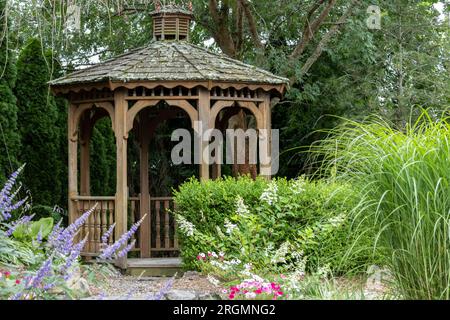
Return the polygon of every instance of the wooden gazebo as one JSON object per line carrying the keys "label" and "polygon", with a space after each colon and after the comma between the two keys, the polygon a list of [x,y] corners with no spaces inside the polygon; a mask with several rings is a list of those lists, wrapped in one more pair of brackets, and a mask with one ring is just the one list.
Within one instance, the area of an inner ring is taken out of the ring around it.
{"label": "wooden gazebo", "polygon": [[[112,223],[116,223],[115,235],[110,241],[127,231],[128,226],[143,215],[149,214],[139,231],[137,248],[142,258],[152,257],[152,253],[178,250],[173,219],[166,209],[173,206],[171,198],[155,198],[150,195],[149,188],[148,147],[150,138],[158,122],[176,117],[177,110],[184,110],[193,124],[201,120],[204,130],[226,126],[228,119],[243,109],[255,116],[257,129],[271,129],[271,109],[272,99],[282,97],[289,80],[274,75],[266,71],[209,51],[189,43],[189,27],[193,12],[181,8],[165,7],[152,13],[154,24],[153,41],[148,45],[85,69],[75,72],[50,83],[54,93],[65,97],[69,100],[68,123],[69,220],[73,221],[96,203],[99,204],[84,228],[84,233],[90,235],[83,254],[87,257],[99,254],[101,236]],[[91,195],[90,182],[89,146],[92,130],[96,122],[103,117],[110,117],[116,140],[116,158],[117,162],[116,193],[114,197]],[[138,134],[140,145],[140,196],[135,198],[129,198],[127,176],[127,140],[131,130]],[[199,167],[201,180],[220,177],[220,166],[201,163]],[[148,111],[162,103],[169,108],[160,112],[156,122],[148,118]],[[203,141],[203,148],[208,146]],[[265,172],[263,167],[259,172]]]}

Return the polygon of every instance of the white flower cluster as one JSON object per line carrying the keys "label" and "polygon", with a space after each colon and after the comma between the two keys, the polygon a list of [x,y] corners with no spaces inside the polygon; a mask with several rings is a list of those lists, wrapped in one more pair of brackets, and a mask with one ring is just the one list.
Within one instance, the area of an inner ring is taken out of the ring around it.
{"label": "white flower cluster", "polygon": [[346,215],[345,214],[341,214],[337,216],[329,219],[328,222],[332,227],[338,227],[344,223],[346,219]]}
{"label": "white flower cluster", "polygon": [[195,230],[195,226],[181,215],[178,215],[177,222],[180,229],[186,236],[190,237],[194,235]]}
{"label": "white flower cluster", "polygon": [[272,205],[277,202],[278,198],[278,187],[276,183],[276,181],[271,181],[267,189],[261,194],[260,199],[260,200],[265,202],[269,204],[270,205]]}
{"label": "white flower cluster", "polygon": [[210,261],[210,263],[211,265],[216,267],[224,271],[226,271],[230,269],[230,265],[228,265],[222,262],[220,262],[216,260],[214,260]]}
{"label": "white flower cluster", "polygon": [[327,278],[331,273],[331,269],[329,265],[328,264],[324,266],[318,268],[316,274],[322,278]]}
{"label": "white flower cluster", "polygon": [[301,177],[297,179],[292,183],[291,190],[294,194],[299,194],[305,191],[305,187],[306,181],[304,177]]}
{"label": "white flower cluster", "polygon": [[[226,271],[231,269],[235,266],[238,266],[242,264],[242,261],[237,259],[234,259],[230,261],[225,260],[223,261],[214,260],[210,261],[210,263],[211,265],[219,268],[222,270]],[[222,257],[224,257],[220,254],[218,254]]]}
{"label": "white flower cluster", "polygon": [[295,271],[294,273],[299,277],[304,277],[306,274],[306,267],[307,257],[305,257],[303,252],[294,251],[292,254],[294,261],[294,267]]}
{"label": "white flower cluster", "polygon": [[271,241],[266,248],[264,250],[264,256],[267,257],[271,256],[273,252],[274,248],[274,245]]}
{"label": "white flower cluster", "polygon": [[249,215],[250,213],[249,209],[248,208],[244,202],[243,198],[239,196],[238,195],[236,206],[237,206],[236,211],[237,214],[240,215]]}
{"label": "white flower cluster", "polygon": [[232,234],[237,227],[237,225],[236,224],[232,224],[228,219],[225,220],[225,224],[224,226],[226,229],[226,233],[230,235]]}
{"label": "white flower cluster", "polygon": [[282,263],[286,263],[286,256],[289,252],[291,245],[289,241],[287,241],[283,243],[278,250],[276,250],[271,260],[271,263],[274,264]]}
{"label": "white flower cluster", "polygon": [[215,258],[216,259],[220,258],[219,257],[216,252],[208,252],[208,256],[211,257]]}

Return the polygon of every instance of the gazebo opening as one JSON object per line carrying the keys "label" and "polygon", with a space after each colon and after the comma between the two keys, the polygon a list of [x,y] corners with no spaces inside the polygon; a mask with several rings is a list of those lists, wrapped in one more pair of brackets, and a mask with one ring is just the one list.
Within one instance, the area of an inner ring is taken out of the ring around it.
{"label": "gazebo opening", "polygon": [[172,198],[172,191],[188,179],[192,177],[198,177],[198,166],[191,164],[174,164],[171,158],[171,152],[176,143],[172,141],[172,131],[179,129],[189,130],[193,137],[193,124],[188,113],[181,108],[171,105],[170,101],[161,101],[153,107],[146,108],[138,113],[134,122],[133,129],[130,133],[128,147],[128,183],[130,199],[130,205],[128,218],[129,224],[137,221],[147,213],[149,217],[150,225],[147,225],[147,232],[138,233],[136,251],[140,252],[140,257],[157,257],[178,256],[178,243],[176,235],[176,224],[173,214],[168,214],[176,208]]}

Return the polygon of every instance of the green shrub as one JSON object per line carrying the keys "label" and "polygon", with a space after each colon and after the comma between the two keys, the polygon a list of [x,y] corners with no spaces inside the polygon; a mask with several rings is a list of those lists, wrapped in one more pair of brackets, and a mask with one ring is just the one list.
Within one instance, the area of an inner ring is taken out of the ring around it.
{"label": "green shrub", "polygon": [[450,146],[450,126],[447,119],[436,121],[425,112],[416,124],[407,128],[404,132],[399,131],[383,121],[377,120],[362,124],[349,121],[343,126],[333,132],[333,136],[321,144],[319,148],[338,178],[353,184],[364,196],[360,207],[355,216],[356,220],[362,217],[369,221],[379,240],[379,246],[383,247],[399,293],[406,299],[450,299],[450,168],[449,164]]}
{"label": "green shrub", "polygon": [[34,214],[34,219],[38,219],[50,217],[53,219],[54,224],[58,223],[62,219],[66,218],[67,214],[66,213],[63,209],[56,207],[52,207],[41,205],[35,205],[37,206],[32,206],[30,209],[30,214]]}
{"label": "green shrub", "polygon": [[[271,183],[261,178],[254,181],[246,177],[237,179],[229,178],[201,183],[194,179],[185,184],[175,193],[183,260],[186,268],[197,268],[196,258],[200,252],[213,251],[223,251],[229,256],[252,264],[258,269],[268,272],[282,272],[306,258],[306,269],[311,271],[327,264],[335,274],[363,270],[373,259],[371,250],[373,239],[367,234],[363,237],[356,237],[347,218],[357,201],[350,186],[322,181],[310,181],[303,179],[288,181],[284,179],[275,180]],[[360,250],[354,250],[352,255],[345,255],[351,246],[356,246]],[[233,231],[227,234],[227,227]]]}

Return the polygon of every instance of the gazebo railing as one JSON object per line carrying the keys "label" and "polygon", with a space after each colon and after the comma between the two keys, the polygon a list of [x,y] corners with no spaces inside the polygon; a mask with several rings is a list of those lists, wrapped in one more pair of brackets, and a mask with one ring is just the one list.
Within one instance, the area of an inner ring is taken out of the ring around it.
{"label": "gazebo railing", "polygon": [[[150,227],[150,249],[152,253],[175,252],[179,252],[179,245],[178,241],[176,220],[172,213],[175,208],[175,204],[172,197],[150,197],[150,225],[146,224],[147,227]],[[140,219],[140,197],[130,197],[130,213],[129,217],[133,218],[132,224]],[[139,234],[138,236],[138,241],[139,243]]]}
{"label": "gazebo railing", "polygon": [[158,198],[151,198],[151,202],[150,206],[152,215],[152,235],[151,244],[152,251],[160,251],[173,252],[179,251],[176,220],[171,211],[175,210],[175,204],[173,198],[167,197],[160,197]]}
{"label": "gazebo railing", "polygon": [[[78,196],[71,199],[76,205],[76,216],[71,218],[73,221],[78,218],[84,213],[92,208],[97,204],[97,206],[89,217],[77,236],[77,241],[82,241],[87,235],[87,242],[82,252],[82,256],[96,256],[100,253],[101,247],[101,238],[115,221],[115,197]],[[108,240],[110,244],[115,241],[113,233]]]}
{"label": "gazebo railing", "polygon": [[[115,221],[115,197],[87,196],[77,196],[70,199],[75,203],[76,213],[72,220],[74,221],[97,204],[97,206],[81,229],[77,236],[76,241],[78,242],[87,237],[87,242],[82,252],[82,256],[89,257],[94,257],[99,255],[101,251],[101,238]],[[151,253],[175,253],[179,251],[176,220],[172,213],[175,208],[175,204],[173,198],[169,197],[150,197],[150,223],[144,223],[141,227],[150,228],[150,249]],[[140,219],[140,197],[130,197],[128,209],[128,227]],[[132,252],[141,252],[140,243],[141,232],[138,230],[131,240],[136,240],[136,245]],[[108,240],[109,245],[115,241],[114,231]]]}

